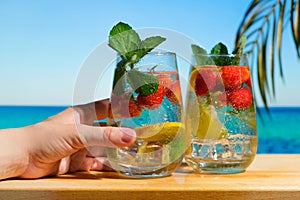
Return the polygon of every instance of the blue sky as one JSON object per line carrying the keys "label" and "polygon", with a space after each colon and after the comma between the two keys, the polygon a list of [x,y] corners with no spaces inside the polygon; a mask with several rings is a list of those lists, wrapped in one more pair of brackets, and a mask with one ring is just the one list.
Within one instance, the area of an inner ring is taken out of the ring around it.
{"label": "blue sky", "polygon": [[[125,1],[119,0],[40,0],[0,0],[0,77],[1,92],[0,105],[71,105],[72,103],[74,85],[82,64],[92,51],[100,44],[107,40],[109,31],[113,25],[121,21],[128,23],[135,28],[153,27],[177,31],[193,39],[200,45],[209,49],[215,44],[220,41],[226,44],[229,49],[233,48],[234,39],[237,28],[251,0],[202,0],[198,1],[190,0],[157,0],[147,1],[129,0]],[[285,84],[278,78],[276,100],[271,100],[270,105],[279,106],[300,106],[300,97],[298,88],[300,71],[300,62],[296,60],[295,54],[290,44],[292,40],[288,34],[283,41],[283,47],[284,65],[288,68],[284,70],[285,78]],[[108,96],[107,92],[103,92],[103,96]]]}

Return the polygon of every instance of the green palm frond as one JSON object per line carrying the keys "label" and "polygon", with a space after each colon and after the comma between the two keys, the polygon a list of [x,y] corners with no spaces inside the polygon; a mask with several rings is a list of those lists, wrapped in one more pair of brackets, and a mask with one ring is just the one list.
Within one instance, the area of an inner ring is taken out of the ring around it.
{"label": "green palm frond", "polygon": [[292,25],[291,27],[291,31],[293,35],[294,44],[295,44],[297,51],[298,58],[300,59],[300,5],[299,1],[292,1],[291,6],[291,11],[290,21]]}
{"label": "green palm frond", "polygon": [[245,53],[248,54],[250,59],[252,68],[256,68],[256,75],[261,98],[266,108],[268,108],[268,99],[271,97],[276,97],[275,82],[275,73],[277,69],[283,81],[284,79],[283,71],[282,48],[282,40],[284,36],[283,34],[287,27],[290,27],[293,37],[293,42],[295,46],[296,54],[299,60],[300,58],[300,0],[252,0],[237,31],[235,44],[237,46],[242,36],[247,36],[247,43],[245,47]]}

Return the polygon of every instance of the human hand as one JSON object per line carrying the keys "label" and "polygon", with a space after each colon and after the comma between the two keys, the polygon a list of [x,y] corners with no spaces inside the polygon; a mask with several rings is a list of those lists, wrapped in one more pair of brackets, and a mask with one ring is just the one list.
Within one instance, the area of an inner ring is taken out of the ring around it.
{"label": "human hand", "polygon": [[69,172],[73,172],[81,170],[110,170],[107,159],[103,157],[105,154],[103,147],[124,147],[133,143],[137,134],[131,129],[114,127],[93,126],[93,120],[107,117],[107,112],[109,100],[103,100],[98,102],[80,106],[70,107],[60,113],[32,126],[25,127],[27,135],[24,142],[28,157],[28,161],[26,169],[19,177],[24,178],[36,178],[49,175],[62,174]]}

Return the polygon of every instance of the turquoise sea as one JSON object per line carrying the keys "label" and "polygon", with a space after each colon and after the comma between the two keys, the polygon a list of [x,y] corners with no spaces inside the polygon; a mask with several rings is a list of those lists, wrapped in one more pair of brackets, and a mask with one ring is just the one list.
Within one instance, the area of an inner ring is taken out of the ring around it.
{"label": "turquoise sea", "polygon": [[256,109],[260,112],[260,116],[257,115],[258,141],[258,153],[300,153],[300,128],[299,124],[300,120],[300,107],[271,107],[268,112],[263,108]]}
{"label": "turquoise sea", "polygon": [[[269,107],[269,113],[263,108],[258,108],[260,115],[257,115],[257,123],[259,140],[258,145],[258,153],[300,153],[300,132],[299,128],[300,116],[300,107]],[[40,121],[65,109],[67,106],[0,106],[0,129],[16,127],[20,127],[36,123]]]}

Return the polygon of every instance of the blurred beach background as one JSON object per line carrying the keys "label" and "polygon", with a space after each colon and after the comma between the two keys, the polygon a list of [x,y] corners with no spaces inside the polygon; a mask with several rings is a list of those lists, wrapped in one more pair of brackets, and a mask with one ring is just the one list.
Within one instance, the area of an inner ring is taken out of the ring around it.
{"label": "blurred beach background", "polygon": [[[105,1],[101,0],[78,1],[66,0],[45,0],[41,1],[29,0],[0,0],[0,85],[1,90],[0,101],[0,128],[20,127],[35,123],[59,112],[72,104],[74,87],[75,82],[82,65],[91,52],[100,44],[107,41],[109,32],[113,25],[121,21],[125,22],[136,28],[144,28],[151,27],[172,30],[191,38],[200,45],[210,50],[216,43],[221,42],[227,45],[229,49],[233,49],[235,37],[238,27],[251,1],[221,0],[200,1],[188,0],[143,1],[133,0],[124,1],[120,0]],[[258,97],[257,106],[262,116],[257,118],[259,141],[258,153],[300,153],[300,133],[299,129],[300,113],[299,77],[300,73],[300,63],[293,51],[292,37],[289,32],[283,39],[282,54],[284,65],[284,80],[279,77],[279,72],[275,72],[276,80],[276,97],[269,99],[270,114],[267,114],[260,99]],[[105,98],[109,96],[110,87],[103,87],[98,98]],[[252,80],[257,94],[257,80],[255,75]],[[109,83],[112,77],[107,77]]]}

